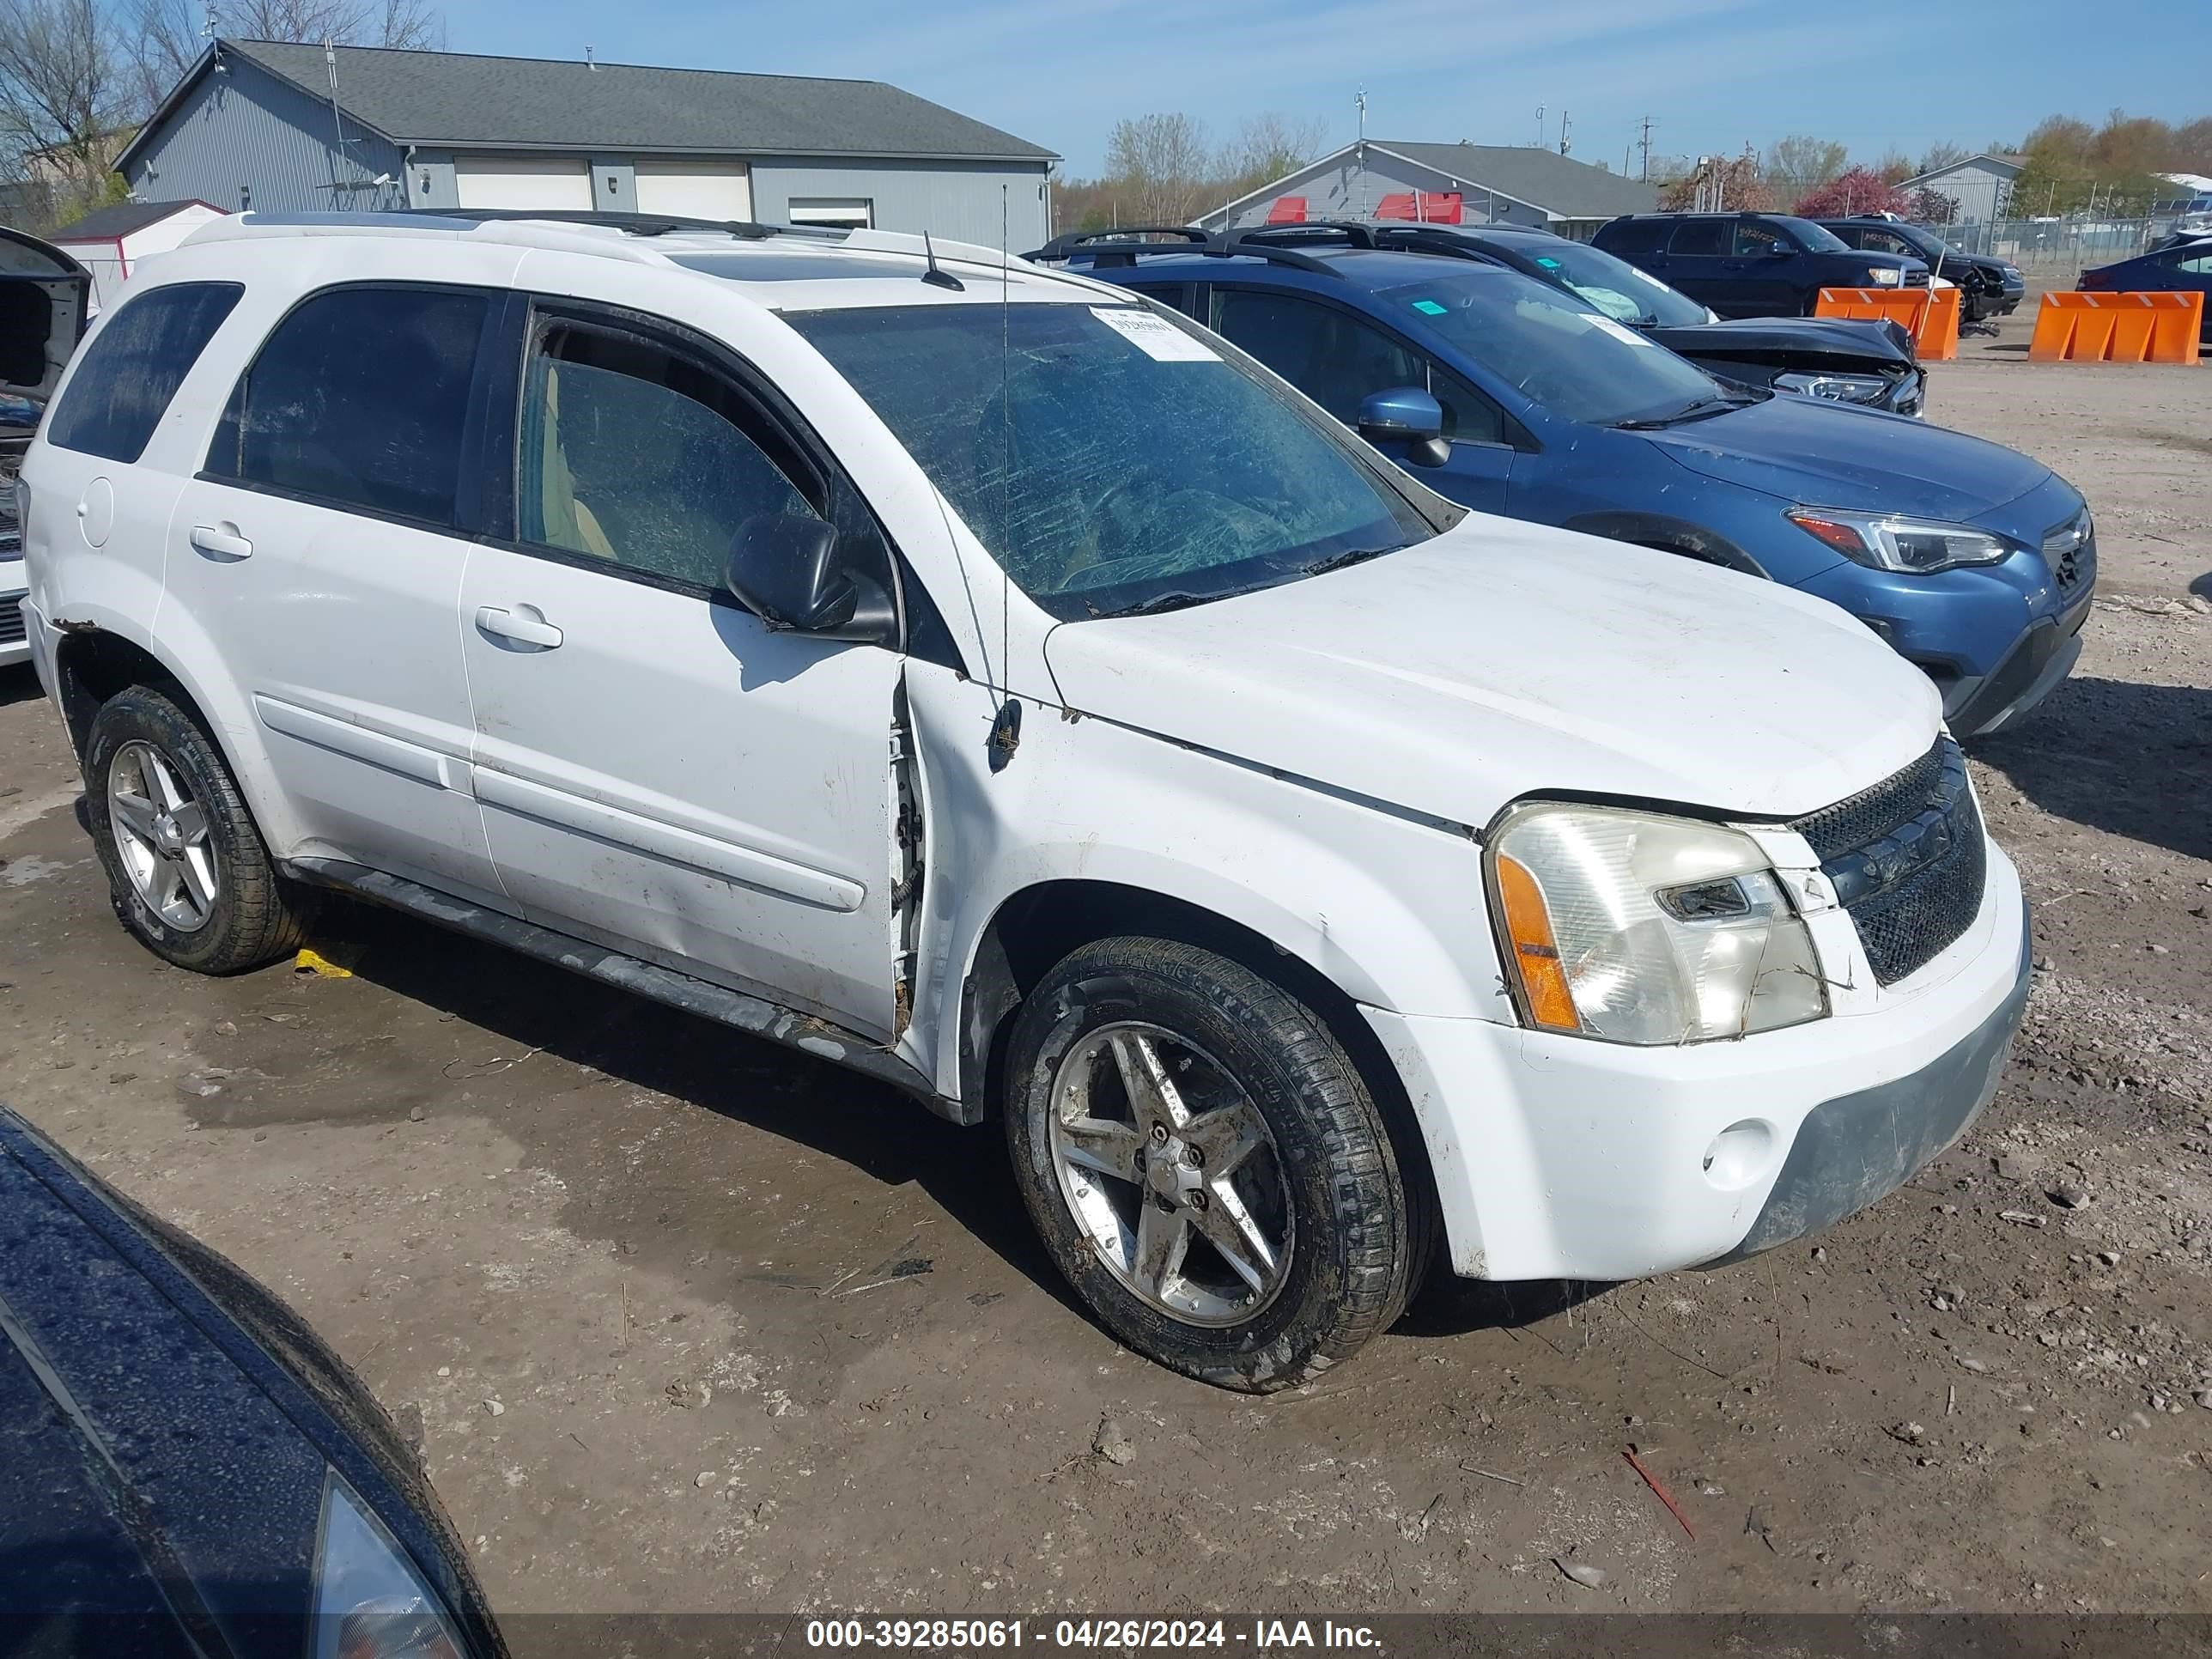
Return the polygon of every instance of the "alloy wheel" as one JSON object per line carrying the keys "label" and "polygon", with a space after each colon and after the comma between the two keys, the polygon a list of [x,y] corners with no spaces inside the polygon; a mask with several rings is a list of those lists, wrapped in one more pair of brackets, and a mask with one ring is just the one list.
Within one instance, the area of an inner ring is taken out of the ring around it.
{"label": "alloy wheel", "polygon": [[1054,1079],[1049,1119],[1051,1153],[1062,1196],[1092,1248],[1117,1279],[1153,1309],[1188,1323],[1224,1328],[1249,1320],[1275,1297],[1287,1277],[1294,1243],[1291,1200],[1274,1138],[1256,1103],[1221,1064],[1189,1041],[1157,1025],[1132,1022],[1103,1026],[1086,1035],[1061,1060]]}
{"label": "alloy wheel", "polygon": [[108,767],[106,797],[111,830],[122,866],[139,899],[167,925],[182,933],[195,933],[209,923],[219,893],[219,878],[204,807],[192,794],[175,763],[148,742],[134,740],[119,746]]}

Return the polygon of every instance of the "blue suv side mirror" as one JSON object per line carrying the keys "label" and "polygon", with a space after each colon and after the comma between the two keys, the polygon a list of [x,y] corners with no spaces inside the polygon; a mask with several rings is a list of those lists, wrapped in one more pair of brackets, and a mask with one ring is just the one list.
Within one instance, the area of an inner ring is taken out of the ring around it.
{"label": "blue suv side mirror", "polygon": [[1427,391],[1415,386],[1400,386],[1369,393],[1359,404],[1357,428],[1362,437],[1374,443],[1395,442],[1407,444],[1409,460],[1424,466],[1438,466],[1449,459],[1449,448],[1442,435],[1443,413],[1437,399]]}

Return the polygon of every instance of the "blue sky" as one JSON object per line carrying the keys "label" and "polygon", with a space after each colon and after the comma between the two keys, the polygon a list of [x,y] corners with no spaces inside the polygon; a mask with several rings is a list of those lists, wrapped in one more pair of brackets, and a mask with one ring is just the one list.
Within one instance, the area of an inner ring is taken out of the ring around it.
{"label": "blue sky", "polygon": [[1188,110],[1224,137],[1245,116],[1269,109],[1325,120],[1333,144],[1355,136],[1354,90],[1367,89],[1370,135],[1430,142],[1530,143],[1544,104],[1547,141],[1557,143],[1560,111],[1571,111],[1575,155],[1619,167],[1642,114],[1655,116],[1654,154],[1729,151],[1801,131],[1841,140],[1871,160],[1893,144],[1913,156],[1940,139],[1978,147],[2059,112],[2097,121],[2112,107],[2178,120],[2212,113],[2212,6],[2203,0],[2111,0],[2088,9],[2074,0],[1860,0],[1841,6],[1741,0],[1263,0],[1215,6],[1130,0],[811,0],[806,4],[689,3],[610,9],[576,0],[451,0],[446,14],[452,49],[579,58],[588,43],[603,60],[884,79],[1062,153],[1072,173],[1096,173],[1114,119],[1157,110]]}

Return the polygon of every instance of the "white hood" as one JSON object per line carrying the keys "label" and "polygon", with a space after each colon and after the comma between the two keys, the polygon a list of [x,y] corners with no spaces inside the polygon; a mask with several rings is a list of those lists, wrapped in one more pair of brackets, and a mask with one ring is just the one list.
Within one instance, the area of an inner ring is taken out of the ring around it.
{"label": "white hood", "polygon": [[1175,612],[1060,625],[1047,639],[1046,658],[1066,708],[1450,821],[1480,826],[1510,800],[1527,793],[1576,792],[1680,803],[1759,818],[1799,816],[1866,788],[1925,753],[1940,727],[1940,701],[1931,684],[1844,611],[1766,581],[1662,553],[1489,515],[1474,514],[1433,542],[1343,570]]}

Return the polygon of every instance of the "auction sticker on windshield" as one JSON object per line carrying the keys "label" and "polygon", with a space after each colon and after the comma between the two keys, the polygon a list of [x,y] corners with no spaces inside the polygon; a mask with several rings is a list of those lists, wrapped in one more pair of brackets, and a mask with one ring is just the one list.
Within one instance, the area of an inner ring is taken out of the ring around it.
{"label": "auction sticker on windshield", "polygon": [[1199,340],[1153,313],[1133,307],[1091,307],[1091,315],[1127,338],[1151,357],[1158,362],[1220,362],[1219,356]]}

